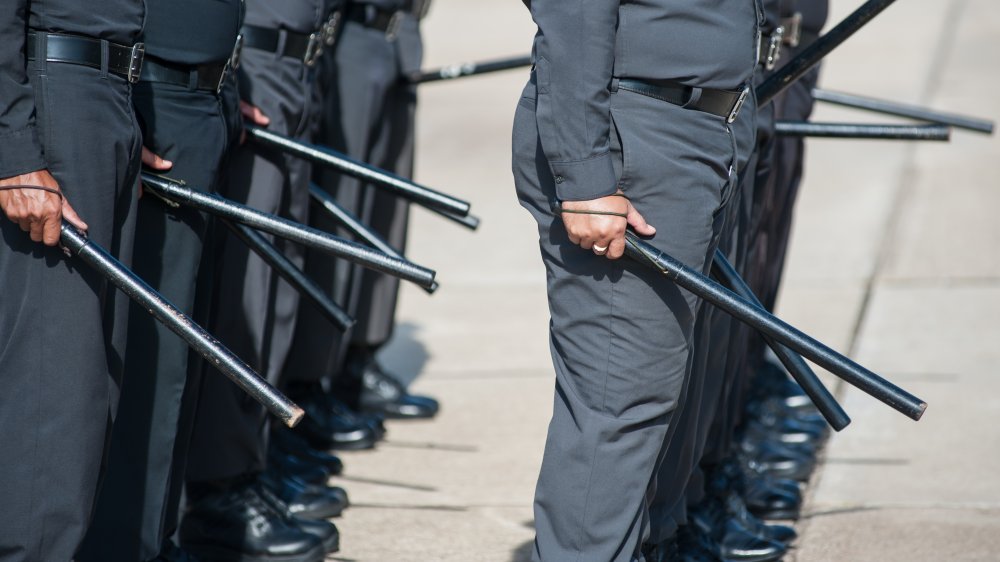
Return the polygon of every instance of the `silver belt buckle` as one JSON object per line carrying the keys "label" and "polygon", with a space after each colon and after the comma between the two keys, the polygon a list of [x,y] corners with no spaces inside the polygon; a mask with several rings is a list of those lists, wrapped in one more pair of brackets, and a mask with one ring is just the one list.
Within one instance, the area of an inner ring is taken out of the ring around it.
{"label": "silver belt buckle", "polygon": [[766,70],[773,70],[780,57],[780,52],[784,34],[784,27],[778,26],[774,31],[769,38],[767,48],[767,52],[764,59],[764,65]]}
{"label": "silver belt buckle", "polygon": [[134,84],[139,81],[145,51],[144,44],[140,42],[133,45],[131,52],[127,77],[129,83]]}
{"label": "silver belt buckle", "polygon": [[323,37],[321,32],[315,32],[310,35],[305,54],[303,57],[303,63],[308,67],[314,66],[322,53],[324,44]]}
{"label": "silver belt buckle", "polygon": [[729,113],[727,119],[727,123],[731,124],[735,121],[751,91],[750,85],[744,87]]}

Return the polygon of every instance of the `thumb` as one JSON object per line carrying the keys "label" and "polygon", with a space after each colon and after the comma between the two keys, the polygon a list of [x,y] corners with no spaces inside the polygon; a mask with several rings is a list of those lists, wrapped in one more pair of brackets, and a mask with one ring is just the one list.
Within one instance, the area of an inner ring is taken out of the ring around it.
{"label": "thumb", "polygon": [[141,160],[144,165],[158,171],[164,171],[169,170],[172,166],[172,162],[164,159],[151,151],[145,147],[142,147],[141,156]]}
{"label": "thumb", "polygon": [[62,217],[82,231],[86,233],[88,226],[77,214],[65,198],[62,205]]}
{"label": "thumb", "polygon": [[635,208],[631,203],[629,203],[627,217],[626,216],[627,224],[638,234],[642,236],[653,236],[656,232],[656,228],[648,224],[644,218]]}

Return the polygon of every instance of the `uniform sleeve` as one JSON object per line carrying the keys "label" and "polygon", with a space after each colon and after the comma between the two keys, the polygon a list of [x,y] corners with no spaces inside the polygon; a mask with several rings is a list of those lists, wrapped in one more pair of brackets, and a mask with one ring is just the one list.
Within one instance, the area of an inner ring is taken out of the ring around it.
{"label": "uniform sleeve", "polygon": [[0,56],[0,179],[42,169],[46,167],[35,126],[35,111],[33,91],[27,79],[25,47],[28,17],[27,8],[28,0],[0,0]]}
{"label": "uniform sleeve", "polygon": [[536,119],[542,147],[555,179],[557,195],[561,200],[575,201],[593,199],[613,194],[617,189],[610,151],[611,118],[609,105],[619,0],[531,0],[530,9],[538,30],[535,40],[535,66],[537,89]]}

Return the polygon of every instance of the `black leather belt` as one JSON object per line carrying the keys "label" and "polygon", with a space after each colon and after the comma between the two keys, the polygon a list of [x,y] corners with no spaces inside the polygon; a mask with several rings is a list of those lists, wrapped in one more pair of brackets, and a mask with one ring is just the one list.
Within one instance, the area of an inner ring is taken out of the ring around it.
{"label": "black leather belt", "polygon": [[743,106],[750,92],[749,85],[738,91],[731,91],[689,87],[666,81],[660,82],[654,82],[631,79],[613,79],[612,84],[612,91],[625,90],[668,102],[689,109],[693,109],[713,114],[726,119],[727,123],[734,122]]}
{"label": "black leather belt", "polygon": [[140,76],[140,81],[147,82],[157,82],[177,85],[196,90],[210,91],[216,93],[220,91],[230,67],[229,61],[219,63],[196,65],[179,65],[147,57],[143,65]]}
{"label": "black leather belt", "polygon": [[352,3],[347,6],[345,16],[347,20],[384,33],[390,41],[395,38],[404,15],[404,10],[387,10],[373,4],[359,3]]}
{"label": "black leather belt", "polygon": [[[131,47],[103,40],[81,36],[58,34],[39,31],[29,31],[27,36],[26,55],[29,60],[36,60],[42,58],[48,62],[73,64],[102,69],[104,49],[102,45],[107,44],[107,71],[127,79],[131,83],[137,82],[139,78],[144,56],[144,43],[137,43]],[[44,53],[38,53],[38,45],[40,37],[44,37]]]}
{"label": "black leather belt", "polygon": [[[324,30],[307,34],[281,29],[267,28],[251,25],[244,25],[241,32],[243,39],[243,47],[257,49],[279,54],[280,56],[299,59],[307,66],[313,66],[322,54],[324,43]],[[279,53],[282,35],[285,39],[282,48]]]}

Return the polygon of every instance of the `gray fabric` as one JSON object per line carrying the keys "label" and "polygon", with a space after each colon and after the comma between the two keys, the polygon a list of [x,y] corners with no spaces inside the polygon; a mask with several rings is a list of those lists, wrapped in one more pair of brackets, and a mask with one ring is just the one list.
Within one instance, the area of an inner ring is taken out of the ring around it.
{"label": "gray fabric", "polygon": [[[128,300],[90,269],[56,249],[36,244],[12,222],[0,216],[0,286],[4,287],[0,307],[0,432],[0,558],[3,562],[71,560],[84,535],[96,492],[109,420],[115,408],[125,350]],[[139,134],[129,99],[129,87],[122,78],[81,66],[41,62],[38,69],[28,69],[40,137],[47,165],[79,215],[89,226],[89,238],[127,264],[131,261],[139,151]]]}
{"label": "gray fabric", "polygon": [[[197,393],[190,390],[200,386],[201,360],[194,354],[189,368],[189,349],[186,343],[153,319],[146,311],[133,305],[130,316],[130,331],[121,400],[111,440],[107,477],[98,500],[95,516],[77,561],[150,560],[157,555],[162,544],[176,529],[177,483],[182,481],[190,428],[181,428],[182,409],[192,410]],[[143,128],[144,145],[175,164],[168,174],[196,188],[215,191],[230,144],[238,138],[239,117],[224,109],[217,95],[166,84],[140,83],[135,87],[133,101]],[[154,196],[148,195],[140,200],[136,238],[134,271],[181,310],[204,322],[194,309],[204,241],[209,232],[209,217],[188,208],[172,208]]]}
{"label": "gray fabric", "polygon": [[[535,560],[628,561],[640,559],[639,548],[648,534],[648,505],[655,491],[654,476],[674,427],[673,423],[691,363],[694,325],[700,301],[646,267],[624,260],[613,262],[571,244],[551,207],[558,193],[540,138],[534,85],[529,83],[516,110],[513,138],[513,171],[519,200],[538,222],[540,248],[547,272],[550,313],[550,340],[556,375],[555,402],[535,498]],[[704,270],[721,232],[726,199],[732,194],[730,169],[736,164],[736,140],[721,118],[682,108],[628,91],[610,95],[609,105],[615,128],[610,149],[616,181],[658,232],[650,242],[697,270]]]}
{"label": "gray fabric", "polygon": [[[288,356],[298,310],[299,294],[234,236],[225,235],[219,250],[211,331],[234,352],[273,384],[278,384]],[[204,377],[189,460],[188,480],[196,482],[224,479],[262,470],[265,465],[267,416],[264,409],[224,377],[213,371]],[[269,129],[294,138],[310,140],[314,127],[312,101],[315,74],[299,61],[254,49],[245,49],[241,66],[241,95],[271,118]],[[302,222],[308,222],[308,184],[310,168],[307,162],[272,151],[242,146],[235,153],[224,195],[254,208]],[[304,256],[303,247],[267,236],[291,261],[301,267]]]}
{"label": "gray fabric", "polygon": [[[384,33],[353,22],[345,23],[334,56],[321,60],[321,86],[319,90],[323,115],[317,141],[358,159],[406,176],[412,175],[413,149],[413,127],[416,99],[415,88],[399,82],[400,75],[420,67],[421,49],[418,22],[413,17],[405,17],[396,41],[388,41]],[[318,253],[307,252],[306,272],[333,296],[358,322],[348,335],[342,334],[317,310],[310,306],[301,309],[290,361],[287,368],[289,379],[301,382],[318,382],[341,371],[349,343],[377,346],[385,342],[392,333],[399,284],[396,279]],[[320,186],[335,196],[340,204],[377,232],[401,253],[405,250],[408,204],[402,199],[343,175],[317,168],[315,178]],[[310,217],[312,226],[347,236],[325,213],[318,209]]]}
{"label": "gray fabric", "polygon": [[[696,473],[698,462],[702,457],[708,431],[715,414],[725,382],[734,320],[713,306],[702,307],[696,323],[695,355],[690,382],[677,419],[677,435],[669,444],[657,476],[657,492],[651,507],[651,544],[661,543],[673,535],[677,527],[686,522],[686,506],[699,491],[690,488],[701,483],[701,478],[695,478],[693,483],[689,483]],[[726,210],[726,218],[718,249],[734,264],[740,264],[744,251],[742,240],[746,227],[746,215],[754,183],[747,178],[753,175],[756,149],[754,140],[758,122],[754,99],[750,98],[738,120],[731,126],[737,143],[737,184]]]}
{"label": "gray fabric", "polygon": [[672,80],[689,86],[731,90],[739,88],[751,78],[755,61],[758,19],[762,18],[755,0],[649,0],[635,1],[601,0],[579,3],[556,0],[536,0],[530,3],[531,14],[538,27],[533,48],[539,93],[537,111],[542,148],[555,179],[557,192],[561,200],[588,200],[615,192],[610,147],[609,83],[612,77]]}
{"label": "gray fabric", "polygon": [[278,2],[271,0],[246,0],[246,7],[245,24],[274,28],[278,28],[301,33],[309,33],[319,30],[321,26],[327,19],[332,3],[327,0],[282,0]]}

